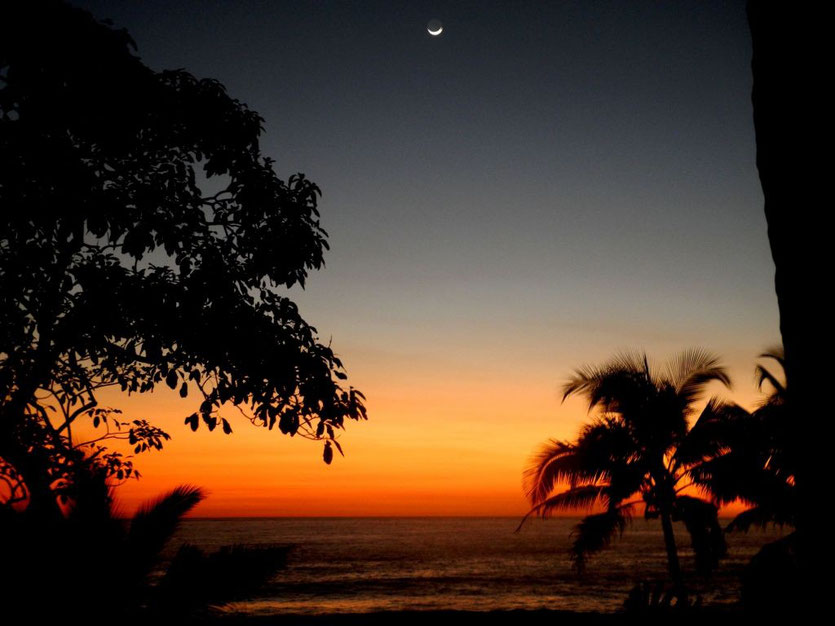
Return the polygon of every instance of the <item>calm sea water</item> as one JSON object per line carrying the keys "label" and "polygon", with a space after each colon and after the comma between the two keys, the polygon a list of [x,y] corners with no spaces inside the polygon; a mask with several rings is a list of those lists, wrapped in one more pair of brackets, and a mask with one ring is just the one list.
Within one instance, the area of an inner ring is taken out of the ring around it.
{"label": "calm sea water", "polygon": [[[409,610],[452,609],[485,611],[499,609],[618,610],[635,582],[665,579],[666,563],[662,537],[657,522],[636,519],[618,542],[592,559],[582,578],[572,571],[567,552],[575,519],[532,520],[518,533],[514,533],[518,518],[340,518],[284,519],[192,520],[185,522],[169,549],[186,542],[208,549],[230,544],[292,544],[288,566],[256,598],[230,605],[229,609],[254,614],[302,613],[306,614]],[[684,527],[678,526],[677,531],[683,563],[705,603],[729,603],[737,601],[741,568],[762,544],[779,536],[776,532],[740,534],[729,536],[729,555],[711,581],[699,581],[693,573],[692,555]]]}

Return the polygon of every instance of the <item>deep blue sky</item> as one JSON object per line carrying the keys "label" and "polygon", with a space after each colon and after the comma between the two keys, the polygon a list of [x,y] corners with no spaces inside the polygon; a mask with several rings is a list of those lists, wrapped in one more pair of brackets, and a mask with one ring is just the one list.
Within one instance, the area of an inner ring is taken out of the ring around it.
{"label": "deep blue sky", "polygon": [[[322,187],[321,212],[332,246],[326,266],[298,297],[304,314],[344,357],[353,381],[366,392],[377,417],[364,428],[379,434],[394,423],[404,438],[418,413],[439,429],[439,441],[452,436],[441,427],[463,415],[471,397],[431,401],[451,380],[491,405],[501,404],[501,385],[538,397],[539,415],[563,416],[560,428],[569,436],[579,422],[557,406],[555,388],[574,366],[599,361],[621,348],[645,349],[660,358],[694,344],[718,351],[734,369],[742,395],[751,398],[753,358],[779,337],[773,275],[755,163],[750,88],[750,42],[743,1],[504,1],[447,2],[249,1],[123,1],[75,2],[132,33],[144,61],[155,69],[184,68],[201,77],[217,78],[267,120],[262,146],[284,177],[300,170]],[[544,422],[532,422],[530,447],[552,433]],[[425,24],[434,17],[445,23],[441,37],[429,37]]]}

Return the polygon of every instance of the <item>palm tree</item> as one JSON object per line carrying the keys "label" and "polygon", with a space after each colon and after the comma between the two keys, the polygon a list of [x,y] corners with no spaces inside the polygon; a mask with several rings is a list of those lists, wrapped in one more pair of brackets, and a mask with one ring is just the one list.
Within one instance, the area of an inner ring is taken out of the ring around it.
{"label": "palm tree", "polygon": [[[751,527],[772,524],[795,526],[797,510],[797,490],[795,484],[797,461],[793,454],[791,422],[789,418],[785,377],[774,373],[758,362],[755,369],[759,388],[763,390],[766,384],[770,389],[764,400],[757,409],[749,413],[739,410],[729,419],[718,427],[722,429],[721,437],[725,443],[724,449],[692,473],[693,480],[713,495],[716,501],[723,504],[740,501],[750,506],[734,518],[728,526],[728,531],[741,530],[746,531]],[[782,347],[774,347],[761,354],[760,358],[771,360],[783,368],[785,362]]]}
{"label": "palm tree", "polygon": [[716,381],[730,387],[729,377],[715,356],[700,350],[687,350],[658,372],[651,368],[646,355],[623,354],[600,367],[583,367],[565,384],[563,400],[572,395],[582,395],[589,401],[589,412],[596,411],[592,422],[583,427],[576,441],[550,440],[533,459],[524,476],[532,508],[522,521],[535,514],[545,517],[556,511],[602,506],[604,510],[587,516],[576,526],[571,554],[576,568],[582,568],[588,556],[609,544],[613,537],[623,532],[636,504],[643,502],[646,517],[661,520],[669,572],[676,593],[681,600],[686,594],[674,533],[673,521],[682,521],[690,534],[699,572],[707,574],[724,554],[725,544],[715,504],[682,492],[692,484],[692,472],[723,448],[716,436],[716,423],[724,423],[735,408],[711,398],[691,427],[691,420],[696,414],[696,405],[708,385]]}
{"label": "palm tree", "polygon": [[[755,526],[764,528],[771,524],[797,529],[800,504],[796,479],[800,460],[797,455],[796,427],[793,423],[785,374],[775,373],[761,363],[756,366],[757,381],[760,389],[768,392],[763,402],[752,412],[739,411],[724,423],[716,424],[726,445],[715,457],[704,462],[693,475],[693,479],[713,494],[715,501],[722,503],[739,501],[749,506],[730,522],[726,531],[746,531]],[[742,600],[747,609],[771,617],[799,604],[798,599],[805,591],[798,531],[794,531],[763,546],[746,567],[742,575]],[[783,349],[776,346],[759,357],[773,361],[785,372]]]}

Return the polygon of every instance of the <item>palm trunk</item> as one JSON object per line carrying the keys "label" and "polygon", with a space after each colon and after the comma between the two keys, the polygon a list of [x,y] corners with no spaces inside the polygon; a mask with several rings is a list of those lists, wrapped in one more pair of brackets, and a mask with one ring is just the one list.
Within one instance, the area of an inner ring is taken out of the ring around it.
{"label": "palm trunk", "polygon": [[686,601],[686,594],[675,538],[670,512],[664,512],[660,514],[667,556],[669,573],[673,583],[675,592],[679,602]]}

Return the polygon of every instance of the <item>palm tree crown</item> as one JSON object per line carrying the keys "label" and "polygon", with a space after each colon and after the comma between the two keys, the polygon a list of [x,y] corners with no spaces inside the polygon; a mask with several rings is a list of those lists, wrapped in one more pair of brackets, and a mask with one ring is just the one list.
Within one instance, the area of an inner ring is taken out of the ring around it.
{"label": "palm tree crown", "polygon": [[[755,368],[759,388],[767,393],[765,399],[755,410],[749,413],[740,411],[723,425],[722,438],[726,445],[722,452],[700,466],[693,474],[693,479],[713,494],[716,500],[723,503],[739,501],[750,506],[729,524],[728,530],[748,530],[752,525],[765,526],[770,523],[794,526],[797,507],[797,494],[795,476],[798,463],[786,396],[785,378],[760,363]],[[783,349],[778,346],[765,351],[759,358],[773,360],[782,370],[784,362]]]}
{"label": "palm tree crown", "polygon": [[643,502],[646,517],[661,519],[670,574],[678,593],[684,594],[683,581],[671,522],[683,521],[691,537],[698,570],[709,573],[726,549],[713,503],[682,493],[692,482],[692,472],[722,449],[714,424],[725,420],[735,408],[711,398],[696,419],[696,405],[710,383],[719,382],[730,387],[730,379],[716,357],[701,350],[687,350],[655,372],[645,355],[623,354],[600,367],[583,367],[565,384],[563,399],[576,394],[586,397],[593,417],[574,441],[549,440],[533,458],[525,473],[526,488],[532,507],[525,519],[534,514],[544,517],[556,511],[601,506],[604,511],[586,516],[576,527],[571,553],[576,566],[581,569],[589,555],[604,547],[624,530],[635,505]]}

